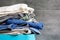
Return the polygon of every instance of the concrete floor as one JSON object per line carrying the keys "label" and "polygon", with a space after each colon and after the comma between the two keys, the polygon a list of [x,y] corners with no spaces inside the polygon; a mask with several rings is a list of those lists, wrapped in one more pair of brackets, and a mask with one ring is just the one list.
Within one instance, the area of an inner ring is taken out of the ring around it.
{"label": "concrete floor", "polygon": [[35,10],[34,14],[35,12],[36,15],[36,19],[39,21],[45,22],[43,23],[45,24],[43,30],[41,31],[41,35],[37,35],[37,40],[60,40],[60,29],[59,31],[60,27],[60,0],[0,0],[0,6],[11,5],[12,4],[21,3],[25,3],[34,8]]}
{"label": "concrete floor", "polygon": [[60,29],[59,31],[60,27],[60,10],[41,10],[37,11],[40,12],[38,16],[37,15],[37,20],[40,21],[41,21],[45,23],[44,28],[41,32],[41,35],[37,36],[37,40],[60,40]]}

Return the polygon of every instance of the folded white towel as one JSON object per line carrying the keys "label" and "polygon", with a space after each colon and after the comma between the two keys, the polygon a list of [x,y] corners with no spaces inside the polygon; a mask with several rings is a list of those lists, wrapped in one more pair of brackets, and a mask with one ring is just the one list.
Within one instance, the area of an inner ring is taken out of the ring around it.
{"label": "folded white towel", "polygon": [[0,7],[0,14],[9,14],[18,12],[23,13],[33,13],[34,9],[30,7],[29,8],[27,4],[16,4],[14,5],[6,6]]}

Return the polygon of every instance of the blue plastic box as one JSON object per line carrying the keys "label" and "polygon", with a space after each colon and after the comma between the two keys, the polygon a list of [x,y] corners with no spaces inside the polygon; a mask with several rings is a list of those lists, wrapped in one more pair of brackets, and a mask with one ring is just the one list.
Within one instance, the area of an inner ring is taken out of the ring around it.
{"label": "blue plastic box", "polygon": [[35,40],[35,35],[34,34],[30,34],[24,35],[23,34],[15,35],[4,34],[0,34],[0,40]]}

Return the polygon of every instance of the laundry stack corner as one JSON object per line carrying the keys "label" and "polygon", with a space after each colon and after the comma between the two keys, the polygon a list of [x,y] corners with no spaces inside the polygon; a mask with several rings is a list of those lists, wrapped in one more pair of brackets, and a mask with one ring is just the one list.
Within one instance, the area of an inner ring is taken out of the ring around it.
{"label": "laundry stack corner", "polygon": [[35,40],[35,35],[39,35],[40,34],[40,30],[42,30],[44,26],[44,23],[43,22],[39,22],[34,18],[35,16],[34,12],[34,8],[29,7],[27,4],[21,3],[19,4],[15,4],[13,5],[0,7],[0,40],[6,40],[4,39],[9,40]]}

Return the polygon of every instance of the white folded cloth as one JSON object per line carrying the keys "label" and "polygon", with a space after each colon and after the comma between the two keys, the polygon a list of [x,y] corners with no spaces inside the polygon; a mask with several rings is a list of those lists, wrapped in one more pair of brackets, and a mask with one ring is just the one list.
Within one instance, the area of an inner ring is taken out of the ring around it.
{"label": "white folded cloth", "polygon": [[31,32],[32,31],[28,28],[27,27],[25,28],[21,27],[23,28],[20,29],[16,28],[18,29],[13,29],[12,31],[8,33],[3,33],[6,34],[16,35],[19,34],[30,34]]}
{"label": "white folded cloth", "polygon": [[15,4],[13,5],[0,7],[0,17],[5,15],[12,14],[17,13],[15,12],[22,13],[33,13],[34,11],[34,9],[30,7],[29,8],[27,4]]}

